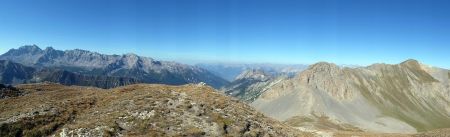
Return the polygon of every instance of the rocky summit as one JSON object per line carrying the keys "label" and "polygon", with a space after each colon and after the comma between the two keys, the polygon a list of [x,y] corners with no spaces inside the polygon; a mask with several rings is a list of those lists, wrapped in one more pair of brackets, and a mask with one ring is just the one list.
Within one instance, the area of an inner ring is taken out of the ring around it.
{"label": "rocky summit", "polygon": [[217,92],[213,88],[200,84],[193,84],[181,86],[154,85],[144,84],[126,86],[107,90],[89,87],[67,86],[49,83],[18,85],[17,90],[24,91],[22,95],[4,99],[0,99],[0,136],[4,137],[13,136],[137,136],[256,136],[312,136],[312,134],[299,131],[275,120],[267,117],[245,104]]}

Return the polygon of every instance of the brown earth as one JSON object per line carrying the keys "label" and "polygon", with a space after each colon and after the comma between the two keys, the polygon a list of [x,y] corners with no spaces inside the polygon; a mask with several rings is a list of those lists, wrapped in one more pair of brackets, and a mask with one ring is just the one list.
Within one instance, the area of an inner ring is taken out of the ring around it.
{"label": "brown earth", "polygon": [[26,91],[27,95],[0,100],[0,136],[47,136],[51,135],[62,136],[82,135],[87,136],[312,136],[312,134],[301,132],[272,119],[266,117],[249,106],[239,101],[223,95],[208,86],[196,85],[173,86],[141,84],[122,87],[109,90],[88,87],[66,86],[48,83],[17,86],[19,90]]}

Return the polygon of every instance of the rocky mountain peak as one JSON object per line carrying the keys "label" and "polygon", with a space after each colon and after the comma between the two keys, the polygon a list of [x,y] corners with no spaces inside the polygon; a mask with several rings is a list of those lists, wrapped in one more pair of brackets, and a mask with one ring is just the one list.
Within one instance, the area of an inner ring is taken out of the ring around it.
{"label": "rocky mountain peak", "polygon": [[307,70],[310,70],[316,72],[334,72],[340,69],[341,68],[337,65],[333,63],[324,62],[321,62],[314,64],[310,66]]}
{"label": "rocky mountain peak", "polygon": [[[348,123],[364,130],[383,132],[411,133],[437,129],[450,126],[448,117],[449,111],[449,76],[448,70],[430,66],[423,64],[416,60],[408,60],[398,64],[375,64],[368,67],[348,68],[337,69],[332,63],[319,63],[315,64],[292,79],[285,80],[274,86],[269,87],[259,98],[252,102],[252,105],[261,111],[278,119],[293,122],[297,122],[302,120],[290,119],[286,120],[287,117],[303,116],[307,117],[315,113],[326,116],[341,123]],[[293,124],[293,126],[303,127],[307,124]],[[284,105],[284,109],[279,107]]]}
{"label": "rocky mountain peak", "polygon": [[338,66],[336,64],[324,62],[320,62],[313,65],[312,65],[306,70],[300,73],[295,77],[296,83],[309,86],[312,88],[328,92],[331,96],[341,99],[349,99],[353,96],[349,89],[347,82],[348,81],[342,80],[340,80],[347,76],[346,75],[344,71],[344,69],[342,69]]}
{"label": "rocky mountain peak", "polygon": [[69,50],[65,52],[69,52],[81,55],[82,54],[91,54],[95,53],[87,50],[79,49],[75,49],[73,50]]}
{"label": "rocky mountain peak", "polygon": [[135,58],[139,58],[137,57],[139,56],[133,53],[128,53],[123,55],[125,57]]}
{"label": "rocky mountain peak", "polygon": [[55,49],[51,47],[47,47],[43,50],[43,54],[49,55],[50,56],[54,56],[56,54],[63,54],[63,52],[61,51],[55,50]]}
{"label": "rocky mountain peak", "polygon": [[409,59],[407,60],[406,60],[400,64],[420,64],[418,60],[413,59]]}
{"label": "rocky mountain peak", "polygon": [[264,81],[270,79],[272,76],[268,73],[265,72],[265,71],[258,69],[249,69],[245,71],[244,72],[237,76],[235,80],[246,79],[254,79]]}
{"label": "rocky mountain peak", "polygon": [[21,47],[20,46],[19,50],[34,51],[39,51],[43,50],[36,45],[26,45]]}
{"label": "rocky mountain peak", "polygon": [[13,49],[8,52],[0,56],[0,60],[8,60],[28,66],[36,68],[52,68],[54,67],[66,69],[69,71],[90,75],[105,75],[115,77],[136,77],[140,80],[149,83],[180,84],[195,83],[202,81],[211,85],[217,88],[227,83],[228,82],[204,70],[195,67],[174,62],[158,61],[152,59],[152,58],[140,56],[131,53],[123,55],[108,55],[81,49],[67,50],[56,50],[51,47],[47,47],[44,51],[34,44],[30,46],[24,46],[18,49]]}
{"label": "rocky mountain peak", "polygon": [[43,51],[42,50],[42,49],[35,45],[26,45],[24,46],[23,46],[17,49],[12,49],[8,51],[8,52],[4,54],[7,55],[11,55],[28,54],[37,54]]}
{"label": "rocky mountain peak", "polygon": [[52,47],[46,47],[44,51],[53,51],[56,50]]}
{"label": "rocky mountain peak", "polygon": [[410,68],[416,69],[420,69],[422,65],[421,64],[419,61],[413,59],[409,59],[399,64],[402,66],[404,66]]}
{"label": "rocky mountain peak", "polygon": [[47,47],[43,50],[45,54],[46,53],[56,53],[59,51],[57,50],[56,50],[52,47]]}
{"label": "rocky mountain peak", "polygon": [[122,54],[122,58],[126,60],[130,60],[134,62],[142,58],[137,55],[132,53],[128,53],[123,55]]}
{"label": "rocky mountain peak", "polygon": [[126,64],[128,68],[133,68],[138,66],[136,65],[140,64],[138,63],[143,61],[141,60],[144,59],[135,54],[131,53],[126,53],[128,54],[123,54],[122,56],[122,60],[124,64]]}

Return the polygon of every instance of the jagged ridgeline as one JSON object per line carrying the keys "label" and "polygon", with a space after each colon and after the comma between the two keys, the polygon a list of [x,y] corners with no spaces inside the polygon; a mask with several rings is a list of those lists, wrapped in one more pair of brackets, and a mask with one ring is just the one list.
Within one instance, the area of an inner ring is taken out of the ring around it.
{"label": "jagged ridgeline", "polygon": [[294,126],[299,127],[314,128],[324,130],[359,130],[379,132],[410,133],[426,131],[437,129],[450,127],[450,86],[448,70],[424,65],[415,60],[408,60],[399,64],[392,65],[388,64],[376,64],[366,67],[350,68],[344,67],[340,67],[334,64],[322,62],[312,65],[306,70],[298,74],[292,78],[286,78],[272,85],[259,88],[266,89],[256,100],[251,103],[257,109],[270,116]]}
{"label": "jagged ridgeline", "polygon": [[109,88],[137,83],[141,82],[138,80],[133,78],[121,77],[106,76],[96,75],[83,75],[78,73],[67,71],[62,69],[50,68],[37,69],[37,68],[25,66],[21,64],[6,60],[0,60],[0,83],[13,84],[33,83],[42,82],[51,82],[60,83],[66,85],[72,85],[93,86],[103,88]]}
{"label": "jagged ridgeline", "polygon": [[228,83],[227,81],[201,68],[174,62],[161,61],[155,60],[151,58],[138,56],[134,54],[114,55],[107,55],[78,49],[62,51],[48,47],[43,50],[34,44],[30,46],[24,46],[17,49],[12,49],[0,56],[0,60],[6,60],[0,62],[1,67],[0,71],[1,82],[7,84],[13,84],[48,81],[69,85],[73,85],[94,86],[104,88],[108,88],[137,83],[155,83],[177,85],[203,82],[216,88],[218,88]]}

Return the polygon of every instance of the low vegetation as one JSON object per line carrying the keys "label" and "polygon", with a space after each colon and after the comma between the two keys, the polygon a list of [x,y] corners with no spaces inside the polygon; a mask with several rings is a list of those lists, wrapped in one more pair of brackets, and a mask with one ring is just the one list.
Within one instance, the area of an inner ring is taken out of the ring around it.
{"label": "low vegetation", "polygon": [[311,134],[301,132],[272,119],[266,117],[240,101],[225,96],[206,86],[198,85],[173,86],[140,84],[127,86],[109,90],[94,88],[73,86],[69,87],[48,83],[43,84],[21,85],[18,89],[30,92],[24,96],[5,99],[0,100],[0,136],[73,136],[147,136],[311,136]]}

